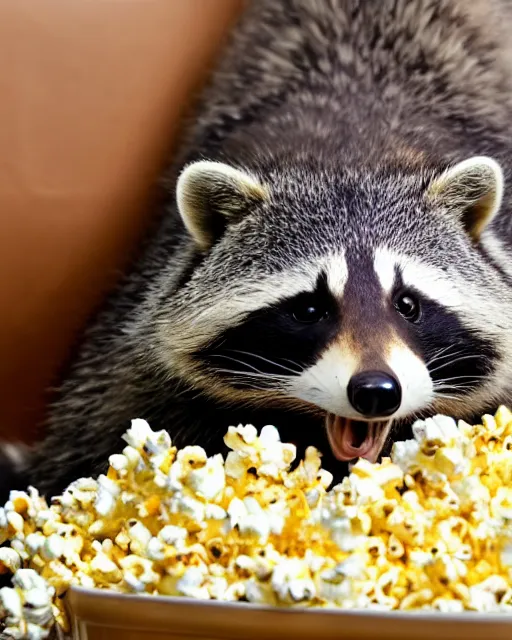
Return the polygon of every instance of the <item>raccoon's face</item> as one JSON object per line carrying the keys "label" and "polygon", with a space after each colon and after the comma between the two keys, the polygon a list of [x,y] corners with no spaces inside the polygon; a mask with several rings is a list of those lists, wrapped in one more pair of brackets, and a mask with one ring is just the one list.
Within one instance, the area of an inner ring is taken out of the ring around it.
{"label": "raccoon's face", "polygon": [[378,458],[393,423],[440,410],[467,417],[499,394],[498,376],[503,376],[503,325],[488,315],[503,285],[481,255],[481,233],[500,205],[503,180],[499,166],[488,158],[472,158],[438,175],[376,173],[373,179],[353,173],[338,174],[294,168],[286,173],[268,170],[261,179],[220,163],[198,162],[184,169],[177,186],[178,207],[195,244],[195,269],[160,311],[161,359],[190,384],[225,402],[269,407],[280,406],[324,416],[331,450],[338,459]]}

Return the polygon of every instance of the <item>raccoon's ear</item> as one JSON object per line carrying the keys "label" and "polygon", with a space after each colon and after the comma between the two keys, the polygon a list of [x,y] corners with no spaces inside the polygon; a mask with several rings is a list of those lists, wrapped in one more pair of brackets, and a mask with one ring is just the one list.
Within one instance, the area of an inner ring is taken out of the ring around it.
{"label": "raccoon's ear", "polygon": [[176,193],[178,208],[187,229],[201,249],[208,249],[223,232],[227,225],[240,219],[255,202],[264,200],[267,196],[266,189],[247,173],[220,162],[198,161],[185,168],[178,179]]}
{"label": "raccoon's ear", "polygon": [[484,156],[475,156],[459,163],[445,172],[428,187],[427,195],[433,199],[439,201],[450,210],[455,211],[460,218],[467,232],[473,240],[478,240],[482,232],[499,210],[502,201],[504,180],[501,167],[495,160]]}

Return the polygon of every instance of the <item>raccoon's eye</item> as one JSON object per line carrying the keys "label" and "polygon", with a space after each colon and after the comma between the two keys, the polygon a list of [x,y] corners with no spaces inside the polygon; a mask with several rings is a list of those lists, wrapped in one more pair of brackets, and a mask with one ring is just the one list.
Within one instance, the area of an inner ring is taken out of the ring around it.
{"label": "raccoon's eye", "polygon": [[414,295],[408,292],[402,292],[394,299],[394,305],[396,309],[404,318],[410,322],[416,322],[419,320],[421,313],[421,309],[419,301]]}
{"label": "raccoon's eye", "polygon": [[305,300],[301,301],[297,301],[291,311],[291,315],[296,322],[303,324],[311,324],[319,322],[327,317],[328,311],[326,308],[310,300]]}

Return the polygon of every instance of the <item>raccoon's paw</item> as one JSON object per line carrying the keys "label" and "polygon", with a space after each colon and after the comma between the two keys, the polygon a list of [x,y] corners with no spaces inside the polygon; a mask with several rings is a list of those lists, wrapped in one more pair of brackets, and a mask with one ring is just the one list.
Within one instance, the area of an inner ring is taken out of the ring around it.
{"label": "raccoon's paw", "polygon": [[30,463],[31,449],[22,443],[0,442],[0,504],[3,504],[8,498],[10,491],[14,489],[25,489],[27,484],[24,478]]}

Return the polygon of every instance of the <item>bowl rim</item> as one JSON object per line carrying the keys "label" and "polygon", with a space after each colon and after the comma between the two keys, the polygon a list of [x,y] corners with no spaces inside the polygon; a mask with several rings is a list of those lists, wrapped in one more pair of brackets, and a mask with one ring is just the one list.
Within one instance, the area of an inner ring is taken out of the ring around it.
{"label": "bowl rim", "polygon": [[75,622],[113,627],[158,631],[172,627],[174,633],[182,633],[193,638],[195,633],[199,636],[231,639],[276,637],[277,627],[280,639],[309,640],[314,637],[323,640],[346,637],[355,640],[362,638],[392,638],[396,640],[414,640],[449,638],[455,640],[479,640],[483,639],[508,640],[512,639],[512,613],[482,613],[476,612],[446,613],[434,611],[404,611],[344,610],[332,608],[278,607],[247,603],[235,603],[170,596],[130,594],[93,588],[72,587],[67,594],[66,601]]}

